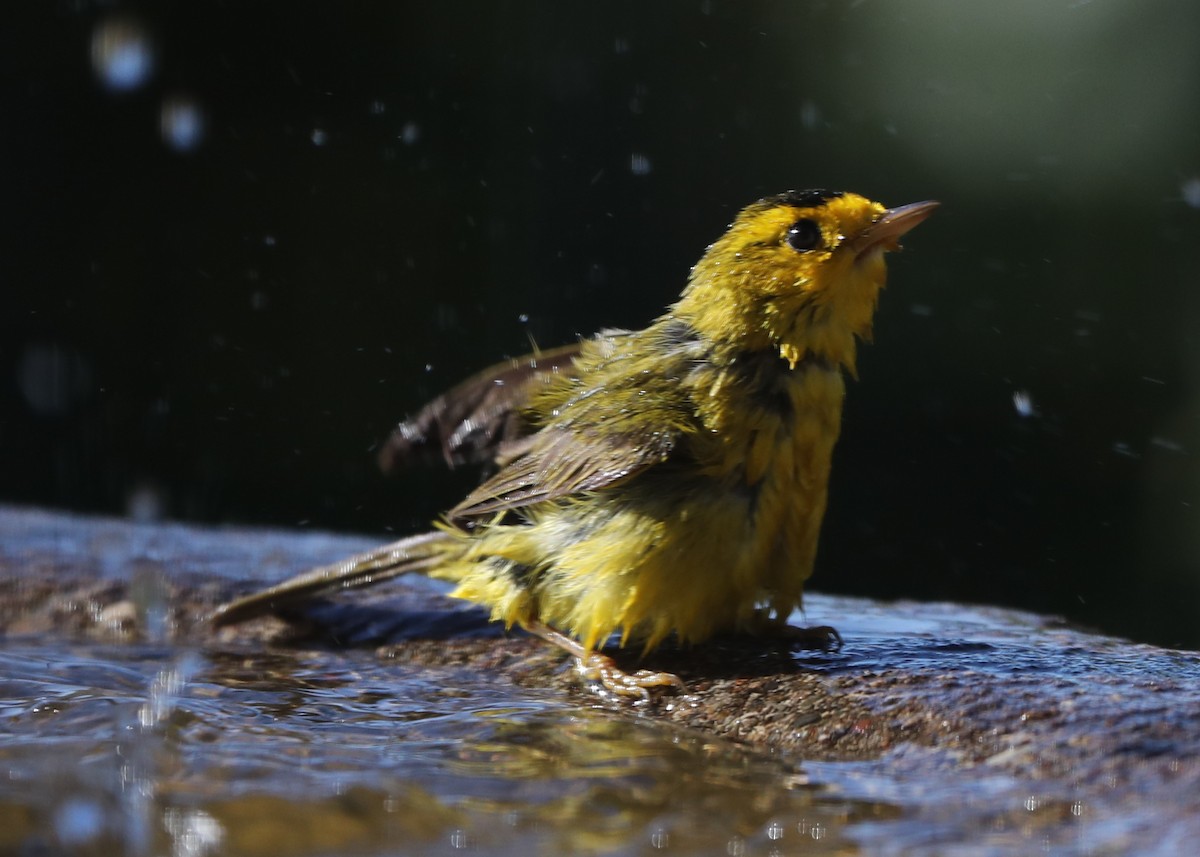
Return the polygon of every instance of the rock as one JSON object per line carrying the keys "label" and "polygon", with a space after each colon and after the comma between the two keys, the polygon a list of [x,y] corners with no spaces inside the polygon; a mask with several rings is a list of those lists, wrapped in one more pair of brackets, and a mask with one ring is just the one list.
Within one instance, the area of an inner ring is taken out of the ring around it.
{"label": "rock", "polygon": [[222,600],[369,546],[368,540],[320,534],[139,524],[20,509],[0,509],[0,629],[8,639],[145,640],[215,652],[366,648],[389,664],[445,676],[446,688],[469,673],[514,686],[513,693],[550,690],[565,702],[695,735],[727,740],[800,763],[808,780],[849,795],[871,796],[901,810],[889,820],[847,826],[851,841],[889,843],[896,851],[956,842],[1049,842],[1082,849],[1143,851],[1147,842],[1188,842],[1200,837],[1200,656],[1090,634],[1050,619],[1004,610],[948,604],[888,603],[815,595],[808,600],[806,621],[837,626],[846,641],[840,653],[786,653],[753,639],[722,639],[688,650],[663,649],[644,659],[619,653],[623,666],[670,670],[685,680],[687,693],[657,694],[648,705],[607,699],[580,685],[565,657],[540,641],[490,625],[482,611],[445,598],[434,583],[421,579],[314,604],[290,621],[259,621],[213,635],[203,619]]}

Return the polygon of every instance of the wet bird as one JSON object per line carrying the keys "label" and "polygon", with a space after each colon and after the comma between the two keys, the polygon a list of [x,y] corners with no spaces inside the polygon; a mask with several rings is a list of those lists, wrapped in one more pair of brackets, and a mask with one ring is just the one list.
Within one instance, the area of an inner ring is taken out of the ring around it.
{"label": "wet bird", "polygon": [[647,653],[668,639],[697,645],[724,631],[768,634],[826,649],[841,644],[835,629],[788,627],[814,563],[845,391],[844,374],[855,375],[856,343],[870,338],[877,297],[886,280],[885,254],[938,206],[930,200],[890,209],[853,193],[808,189],[769,196],[746,207],[696,264],[678,301],[641,331],[607,330],[572,346],[510,362],[463,383],[396,428],[380,455],[387,468],[429,451],[451,462],[490,460],[496,471],[445,515],[433,530],[308,573],[219,608],[212,620],[219,626],[259,615],[321,592],[372,584],[414,571],[454,583],[452,595],[487,607],[493,620],[519,626],[571,652],[582,672],[616,693],[645,696],[649,687],[681,684],[669,673],[621,671],[600,649],[612,636]]}

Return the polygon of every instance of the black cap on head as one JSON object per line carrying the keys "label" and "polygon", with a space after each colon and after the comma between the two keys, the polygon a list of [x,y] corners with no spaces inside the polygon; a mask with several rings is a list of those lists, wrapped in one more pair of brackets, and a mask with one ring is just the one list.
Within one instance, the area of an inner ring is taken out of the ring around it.
{"label": "black cap on head", "polygon": [[759,203],[765,205],[788,205],[798,207],[813,207],[818,206],[830,199],[841,197],[845,193],[826,189],[810,189],[806,190],[790,190],[776,195],[763,198]]}

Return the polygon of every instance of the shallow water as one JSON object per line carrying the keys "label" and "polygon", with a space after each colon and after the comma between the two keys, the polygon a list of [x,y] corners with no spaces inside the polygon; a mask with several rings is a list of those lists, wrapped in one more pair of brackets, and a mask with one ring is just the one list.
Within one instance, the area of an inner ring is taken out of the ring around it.
{"label": "shallow water", "polygon": [[0,763],[0,849],[149,854],[452,853],[466,848],[491,853],[836,853],[848,847],[840,832],[850,820],[895,816],[887,805],[848,800],[807,782],[803,769],[711,739],[565,704],[554,697],[463,672],[401,669],[361,652],[266,654],[182,651],[162,647],[11,643],[1,652]]}

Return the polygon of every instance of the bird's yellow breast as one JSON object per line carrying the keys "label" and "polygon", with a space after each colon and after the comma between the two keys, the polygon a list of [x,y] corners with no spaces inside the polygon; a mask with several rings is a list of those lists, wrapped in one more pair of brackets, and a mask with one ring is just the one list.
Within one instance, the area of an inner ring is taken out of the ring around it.
{"label": "bird's yellow breast", "polygon": [[811,575],[825,503],[831,455],[837,434],[845,387],[839,371],[814,363],[802,364],[766,389],[752,387],[744,378],[708,377],[712,389],[697,410],[710,431],[698,436],[694,453],[700,466],[688,475],[666,469],[660,478],[644,478],[635,485],[622,486],[611,502],[603,502],[603,492],[576,502],[544,505],[522,526],[493,525],[469,539],[463,557],[435,573],[459,583],[454,595],[491,606],[494,618],[511,623],[538,619],[578,637],[590,649],[615,632],[650,649],[673,633],[682,643],[700,642],[718,632],[748,629],[760,620],[762,607],[780,622],[801,603],[803,582]]}

